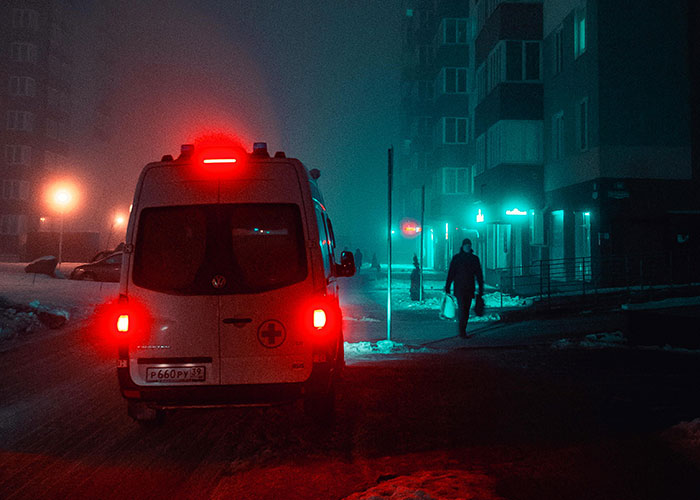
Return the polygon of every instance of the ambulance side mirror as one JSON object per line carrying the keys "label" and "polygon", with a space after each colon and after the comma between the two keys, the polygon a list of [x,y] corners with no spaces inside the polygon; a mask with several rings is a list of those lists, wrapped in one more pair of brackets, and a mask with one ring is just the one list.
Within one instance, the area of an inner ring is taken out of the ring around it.
{"label": "ambulance side mirror", "polygon": [[341,254],[341,260],[340,264],[335,264],[335,275],[338,277],[350,277],[354,275],[356,271],[355,263],[353,253],[349,251],[343,251]]}

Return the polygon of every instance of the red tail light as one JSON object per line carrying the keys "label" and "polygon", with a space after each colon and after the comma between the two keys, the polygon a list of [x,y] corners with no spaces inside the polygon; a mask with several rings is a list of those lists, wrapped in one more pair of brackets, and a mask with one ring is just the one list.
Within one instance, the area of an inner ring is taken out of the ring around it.
{"label": "red tail light", "polygon": [[315,309],[313,312],[313,325],[315,329],[321,329],[325,327],[327,323],[327,317],[326,312],[322,309]]}
{"label": "red tail light", "polygon": [[140,342],[147,336],[151,326],[151,317],[146,307],[136,301],[130,300],[123,294],[116,303],[113,302],[102,305],[96,311],[96,320],[98,321],[99,329],[107,342],[111,344],[115,343],[119,344],[136,342]]}
{"label": "red tail light", "polygon": [[340,323],[341,319],[341,311],[336,297],[331,297],[322,296],[320,297],[315,297],[307,302],[304,308],[304,329],[318,336],[330,334],[338,333],[341,327]]}
{"label": "red tail light", "polygon": [[129,315],[127,314],[123,314],[118,316],[117,323],[117,331],[121,333],[127,333],[129,330]]}

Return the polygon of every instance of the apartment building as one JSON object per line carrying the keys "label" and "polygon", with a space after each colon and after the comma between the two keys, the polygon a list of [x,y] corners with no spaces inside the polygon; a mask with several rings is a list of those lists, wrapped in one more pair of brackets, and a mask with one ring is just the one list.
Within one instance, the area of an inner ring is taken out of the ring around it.
{"label": "apartment building", "polygon": [[50,171],[63,167],[67,162],[71,90],[71,3],[65,0],[8,0],[0,4],[0,141],[0,178],[2,182],[2,195],[0,199],[0,256],[5,259],[18,259],[23,255],[29,231],[38,231],[41,222],[37,200],[41,197],[42,181]]}
{"label": "apartment building", "polygon": [[[457,230],[469,205],[470,187],[470,167],[468,159],[471,120],[469,114],[469,91],[473,70],[469,67],[472,23],[468,2],[451,0],[439,1],[421,1],[405,2],[404,23],[402,91],[402,132],[404,139],[397,157],[397,219],[410,218],[416,220],[420,219],[422,202],[422,187],[425,186],[425,217],[424,238],[426,250],[426,267],[445,268],[456,249],[454,242],[459,234]],[[397,238],[396,248],[399,259],[410,261],[410,256],[417,251],[417,239],[408,241]]]}
{"label": "apartment building", "polygon": [[624,4],[611,0],[545,0],[543,24],[544,140],[544,183],[545,201],[542,211],[536,211],[538,220],[542,221],[541,240],[532,243],[546,245],[549,259],[581,259],[570,266],[569,277],[588,279],[590,273],[606,269],[591,269],[585,263],[587,256],[604,263],[609,257],[657,254],[662,260],[675,253],[700,250],[700,202],[695,194],[693,181],[689,60],[689,3],[645,0]]}
{"label": "apartment building", "polygon": [[471,7],[476,19],[474,37],[475,97],[472,110],[474,143],[472,178],[475,202],[470,211],[470,222],[479,232],[477,251],[482,257],[487,281],[498,282],[497,269],[514,267],[519,269],[542,257],[540,247],[533,245],[528,222],[530,209],[542,207],[543,201],[543,106],[542,27],[543,5],[541,0],[506,1],[502,0],[472,0]]}

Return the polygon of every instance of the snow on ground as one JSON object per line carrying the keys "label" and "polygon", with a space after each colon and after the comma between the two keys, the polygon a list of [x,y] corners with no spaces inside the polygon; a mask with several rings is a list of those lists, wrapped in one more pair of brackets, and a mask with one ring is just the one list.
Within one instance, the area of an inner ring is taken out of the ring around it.
{"label": "snow on ground", "polygon": [[[554,349],[595,349],[618,348],[628,348],[627,339],[621,331],[590,334],[581,339],[562,339],[555,342],[550,346]],[[666,345],[664,346],[636,346],[637,349],[644,350],[661,350],[669,352],[696,354],[700,354],[700,350],[694,350]]]}
{"label": "snow on ground", "polygon": [[700,468],[700,417],[688,422],[684,421],[668,429],[661,434],[662,439],[674,449],[685,455]]}
{"label": "snow on ground", "polygon": [[625,346],[627,341],[622,332],[616,330],[615,332],[590,334],[585,336],[583,340],[569,339],[562,339],[553,343],[551,347],[555,349],[568,349],[577,348],[592,349],[617,348]]}
{"label": "snow on ground", "polygon": [[391,355],[413,353],[419,353],[434,352],[436,351],[422,347],[409,346],[389,340],[383,340],[375,342],[359,342],[353,343],[345,342],[344,345],[345,356],[346,360],[352,360],[358,358],[367,359],[368,356],[379,355]]}
{"label": "snow on ground", "polygon": [[495,481],[482,473],[458,470],[420,472],[407,476],[402,476],[386,480],[380,484],[365,491],[348,496],[345,500],[449,500],[453,499],[468,500],[498,500],[503,498],[495,494]]}
{"label": "snow on ground", "polygon": [[[25,274],[23,263],[0,263],[0,338],[13,338],[23,333],[36,331],[46,328],[37,318],[37,312],[46,311],[73,319],[84,319],[90,316],[96,305],[116,298],[118,291],[118,283],[86,282],[55,278],[40,274]],[[63,263],[62,268],[63,274],[68,274],[77,264]]]}

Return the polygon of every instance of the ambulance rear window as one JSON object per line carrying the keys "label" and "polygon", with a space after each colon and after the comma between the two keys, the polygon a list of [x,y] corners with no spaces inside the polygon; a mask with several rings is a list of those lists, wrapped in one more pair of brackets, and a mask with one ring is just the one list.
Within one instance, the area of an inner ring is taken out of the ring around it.
{"label": "ambulance rear window", "polygon": [[287,286],[305,280],[307,272],[303,229],[299,207],[293,204],[224,204],[150,208],[142,211],[139,221],[134,261],[133,281],[138,286],[168,293],[191,295],[207,295],[263,292]]}

